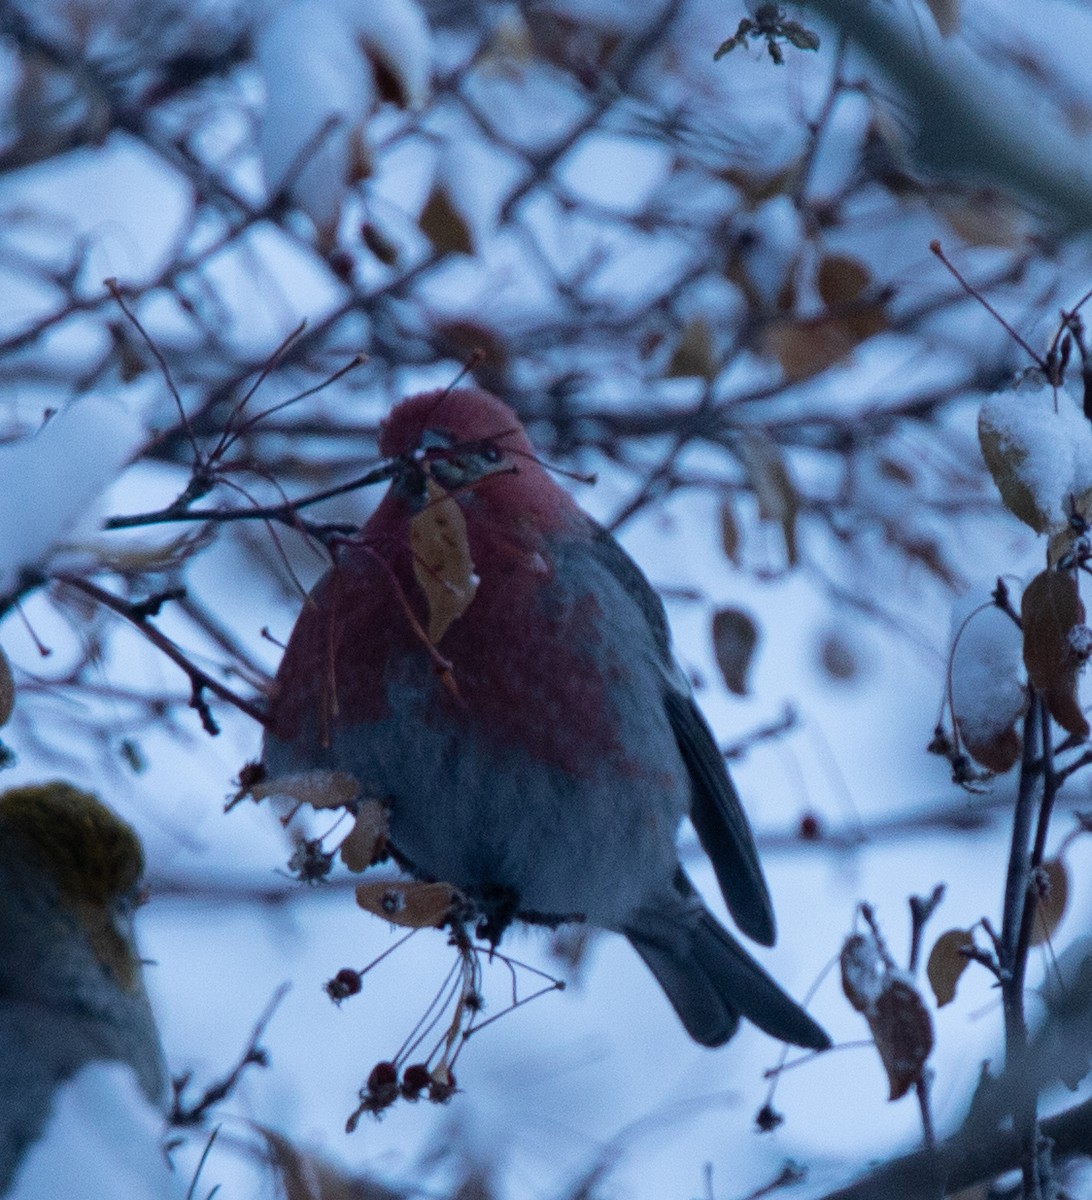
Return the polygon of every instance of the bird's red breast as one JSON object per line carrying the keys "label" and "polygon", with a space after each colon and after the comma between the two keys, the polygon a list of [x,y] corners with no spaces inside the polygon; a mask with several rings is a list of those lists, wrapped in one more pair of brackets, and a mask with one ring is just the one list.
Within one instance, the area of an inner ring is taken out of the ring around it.
{"label": "bird's red breast", "polygon": [[[494,438],[512,468],[485,477],[456,496],[465,520],[467,541],[479,584],[473,599],[431,648],[427,643],[428,599],[415,574],[410,531],[416,508],[393,486],[357,538],[345,543],[335,564],[304,606],[273,687],[271,710],[274,736],[290,742],[317,716],[318,737],[327,742],[337,727],[365,726],[390,714],[390,684],[421,689],[421,719],[448,728],[454,722],[502,748],[513,744],[579,777],[607,769],[633,773],[619,740],[610,697],[629,671],[619,646],[603,646],[601,599],[558,550],[563,543],[591,539],[592,523],[541,466],[510,408],[478,391],[417,396],[397,406],[384,426],[380,447],[391,456],[416,448],[425,430],[442,430],[461,443]],[[451,664],[448,677],[438,665],[441,659]]]}

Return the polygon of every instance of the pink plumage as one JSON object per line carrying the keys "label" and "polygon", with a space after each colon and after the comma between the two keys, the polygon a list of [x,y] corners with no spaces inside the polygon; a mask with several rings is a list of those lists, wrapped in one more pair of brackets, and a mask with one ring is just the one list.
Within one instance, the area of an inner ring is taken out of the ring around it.
{"label": "pink plumage", "polygon": [[[704,1045],[719,1045],[735,1032],[740,1014],[781,1039],[819,1048],[829,1044],[824,1033],[756,964],[708,912],[679,865],[674,841],[681,818],[689,815],[714,866],[729,909],[744,932],[769,945],[774,936],[772,911],[749,828],[714,741],[673,658],[663,606],[641,573],[611,536],[581,510],[541,464],[510,407],[477,389],[416,395],[397,406],[382,427],[381,451],[399,463],[389,491],[357,536],[346,541],[300,613],[271,693],[264,762],[271,776],[323,766],[355,774],[365,794],[390,805],[392,844],[417,875],[454,884],[476,901],[499,929],[506,913],[579,914],[592,923],[624,933],[649,965],[689,1032]],[[464,604],[429,644],[430,607],[449,580],[423,572],[413,537],[434,504],[455,502],[473,570]]]}

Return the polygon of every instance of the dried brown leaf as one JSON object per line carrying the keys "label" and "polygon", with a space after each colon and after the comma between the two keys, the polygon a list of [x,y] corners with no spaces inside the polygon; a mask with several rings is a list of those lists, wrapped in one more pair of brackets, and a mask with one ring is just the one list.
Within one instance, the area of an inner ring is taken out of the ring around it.
{"label": "dried brown leaf", "polygon": [[841,979],[843,991],[850,1003],[858,1012],[865,1013],[875,1004],[889,968],[873,937],[855,933],[846,939],[839,957]]}
{"label": "dried brown leaf", "polygon": [[760,520],[780,523],[783,533],[788,564],[794,567],[798,558],[796,536],[796,518],[799,507],[799,498],[786,462],[778,445],[770,439],[756,434],[742,440],[739,447],[740,457],[747,471],[758,505]]}
{"label": "dried brown leaf", "polygon": [[733,166],[724,169],[718,173],[724,181],[739,189],[744,206],[753,209],[773,198],[787,192],[796,186],[799,180],[801,165],[798,161],[792,160],[783,168],[771,174],[763,174],[751,167]]}
{"label": "dried brown leaf", "polygon": [[978,432],[980,447],[985,461],[1004,504],[1017,517],[1037,533],[1046,533],[1054,515],[1042,507],[1033,489],[1023,477],[1022,468],[1028,456],[1027,449],[1013,442],[1010,431],[995,428],[989,423],[993,412],[987,405],[979,413]]}
{"label": "dried brown leaf", "polygon": [[990,246],[1014,249],[1025,242],[1028,234],[1028,213],[1010,197],[985,189],[969,194],[960,189],[957,193],[947,194],[941,193],[929,197],[935,211],[944,218],[955,233],[969,246]]}
{"label": "dried brown leaf", "polygon": [[396,925],[411,928],[437,927],[443,924],[462,897],[458,890],[444,882],[387,882],[361,883],[356,889],[356,901],[361,908],[383,918]]}
{"label": "dried brown leaf", "polygon": [[866,265],[851,256],[832,254],[824,257],[820,263],[817,274],[817,290],[827,308],[836,309],[856,302],[871,283],[871,274]]}
{"label": "dried brown leaf", "polygon": [[717,611],[712,618],[712,636],[716,659],[726,685],[735,695],[747,695],[747,677],[758,640],[758,629],[752,617],[742,609],[726,608]]}
{"label": "dried brown leaf", "polygon": [[302,1150],[283,1135],[266,1126],[254,1122],[253,1127],[265,1140],[270,1163],[280,1185],[279,1195],[285,1200],[400,1200],[408,1193],[393,1190],[385,1184],[359,1174],[349,1174],[340,1166],[332,1163],[317,1153]]}
{"label": "dried brown leaf", "polygon": [[887,327],[887,319],[881,304],[863,304],[857,312],[827,315],[796,321],[780,320],[770,323],[763,332],[764,350],[778,360],[788,382],[797,383],[813,377],[842,361],[861,343]]}
{"label": "dried brown leaf", "polygon": [[667,378],[700,377],[711,381],[718,373],[719,365],[716,359],[712,334],[709,324],[704,317],[697,317],[686,322],[665,373]]}
{"label": "dried brown leaf", "polygon": [[444,255],[452,253],[473,254],[474,248],[470,226],[455,206],[446,188],[440,183],[433,187],[418,220],[418,225],[438,253]]}
{"label": "dried brown leaf", "polygon": [[907,977],[893,969],[873,935],[854,934],[845,941],[840,957],[843,990],[850,1002],[866,1019],[889,1081],[889,1100],[899,1099],[921,1078],[922,1069],[933,1047],[933,1032],[931,1018],[918,991]]}
{"label": "dried brown leaf", "polygon": [[464,614],[475,596],[479,582],[470,553],[465,518],[457,501],[434,480],[428,479],[427,505],[411,521],[411,543],[415,576],[427,599],[429,611],[427,634],[434,646],[440,641],[452,623]]}
{"label": "dried brown leaf", "polygon": [[933,1030],[931,1018],[917,989],[907,980],[892,976],[877,1001],[874,1011],[866,1014],[878,1052],[887,1074],[890,1087],[889,1100],[897,1100],[920,1080],[922,1069],[933,1047]]}
{"label": "dried brown leaf", "polygon": [[1074,576],[1065,571],[1045,570],[1034,578],[1024,591],[1021,607],[1023,627],[1023,654],[1030,684],[1044,696],[1051,715],[1068,732],[1083,739],[1089,737],[1090,727],[1080,707],[1077,692],[1078,674],[1083,663],[1070,638],[1071,632],[1084,623],[1085,611]]}
{"label": "dried brown leaf", "polygon": [[1022,742],[1015,724],[993,732],[989,738],[976,736],[977,730],[969,734],[964,724],[957,715],[956,721],[964,748],[974,761],[994,774],[1004,774],[1012,768],[1021,756]]}
{"label": "dried brown leaf", "polygon": [[1068,871],[1062,859],[1051,859],[1042,863],[1040,868],[1046,884],[1045,893],[1032,895],[1036,908],[1030,939],[1032,945],[1039,945],[1051,939],[1066,910],[1069,893]]}
{"label": "dried brown leaf", "polygon": [[351,872],[362,872],[385,855],[389,831],[388,813],[384,806],[370,799],[359,805],[353,828],[341,844],[340,855],[343,863]]}
{"label": "dried brown leaf", "polygon": [[301,803],[306,803],[317,809],[348,807],[356,800],[360,792],[360,786],[355,777],[345,772],[321,769],[313,770],[264,779],[250,787],[250,795],[256,802],[274,795],[287,797]]}
{"label": "dried brown leaf", "polygon": [[926,967],[926,974],[939,1007],[945,1006],[954,999],[958,981],[971,960],[961,951],[975,945],[971,931],[959,929],[951,929],[940,935],[931,950]]}
{"label": "dried brown leaf", "polygon": [[822,636],[819,646],[819,659],[821,667],[830,678],[843,682],[850,682],[860,673],[861,665],[857,649],[844,632],[836,628],[830,628]]}
{"label": "dried brown leaf", "polygon": [[725,500],[720,507],[720,531],[722,548],[729,561],[738,566],[740,561],[741,532],[734,508],[730,501]]}

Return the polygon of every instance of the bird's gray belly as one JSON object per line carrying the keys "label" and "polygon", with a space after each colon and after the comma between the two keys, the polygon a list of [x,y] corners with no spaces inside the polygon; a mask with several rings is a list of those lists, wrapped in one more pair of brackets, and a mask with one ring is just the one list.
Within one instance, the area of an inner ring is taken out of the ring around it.
{"label": "bird's gray belly", "polygon": [[688,802],[688,782],[670,731],[648,730],[642,744],[647,759],[659,768],[657,782],[618,773],[616,764],[607,763],[590,777],[576,777],[517,746],[492,745],[486,732],[464,727],[435,728],[414,689],[389,697],[388,717],[351,727],[336,728],[329,749],[319,755],[267,738],[264,760],[272,775],[324,766],[350,772],[360,781],[363,795],[390,804],[391,842],[420,875],[452,884],[477,898],[510,892],[521,911],[547,916],[582,916],[596,925],[619,928],[636,907],[669,884],[676,866],[675,832]]}

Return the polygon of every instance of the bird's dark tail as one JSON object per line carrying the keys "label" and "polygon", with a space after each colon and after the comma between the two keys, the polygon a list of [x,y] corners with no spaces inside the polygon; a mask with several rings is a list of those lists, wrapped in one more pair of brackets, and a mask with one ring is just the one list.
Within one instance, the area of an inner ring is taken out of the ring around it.
{"label": "bird's dark tail", "polygon": [[832,1043],[823,1029],[779,987],[693,895],[687,903],[639,910],[623,931],[656,978],[691,1037],[710,1048],[724,1044],[735,1034],[741,1016],[779,1040],[816,1050],[828,1049]]}

